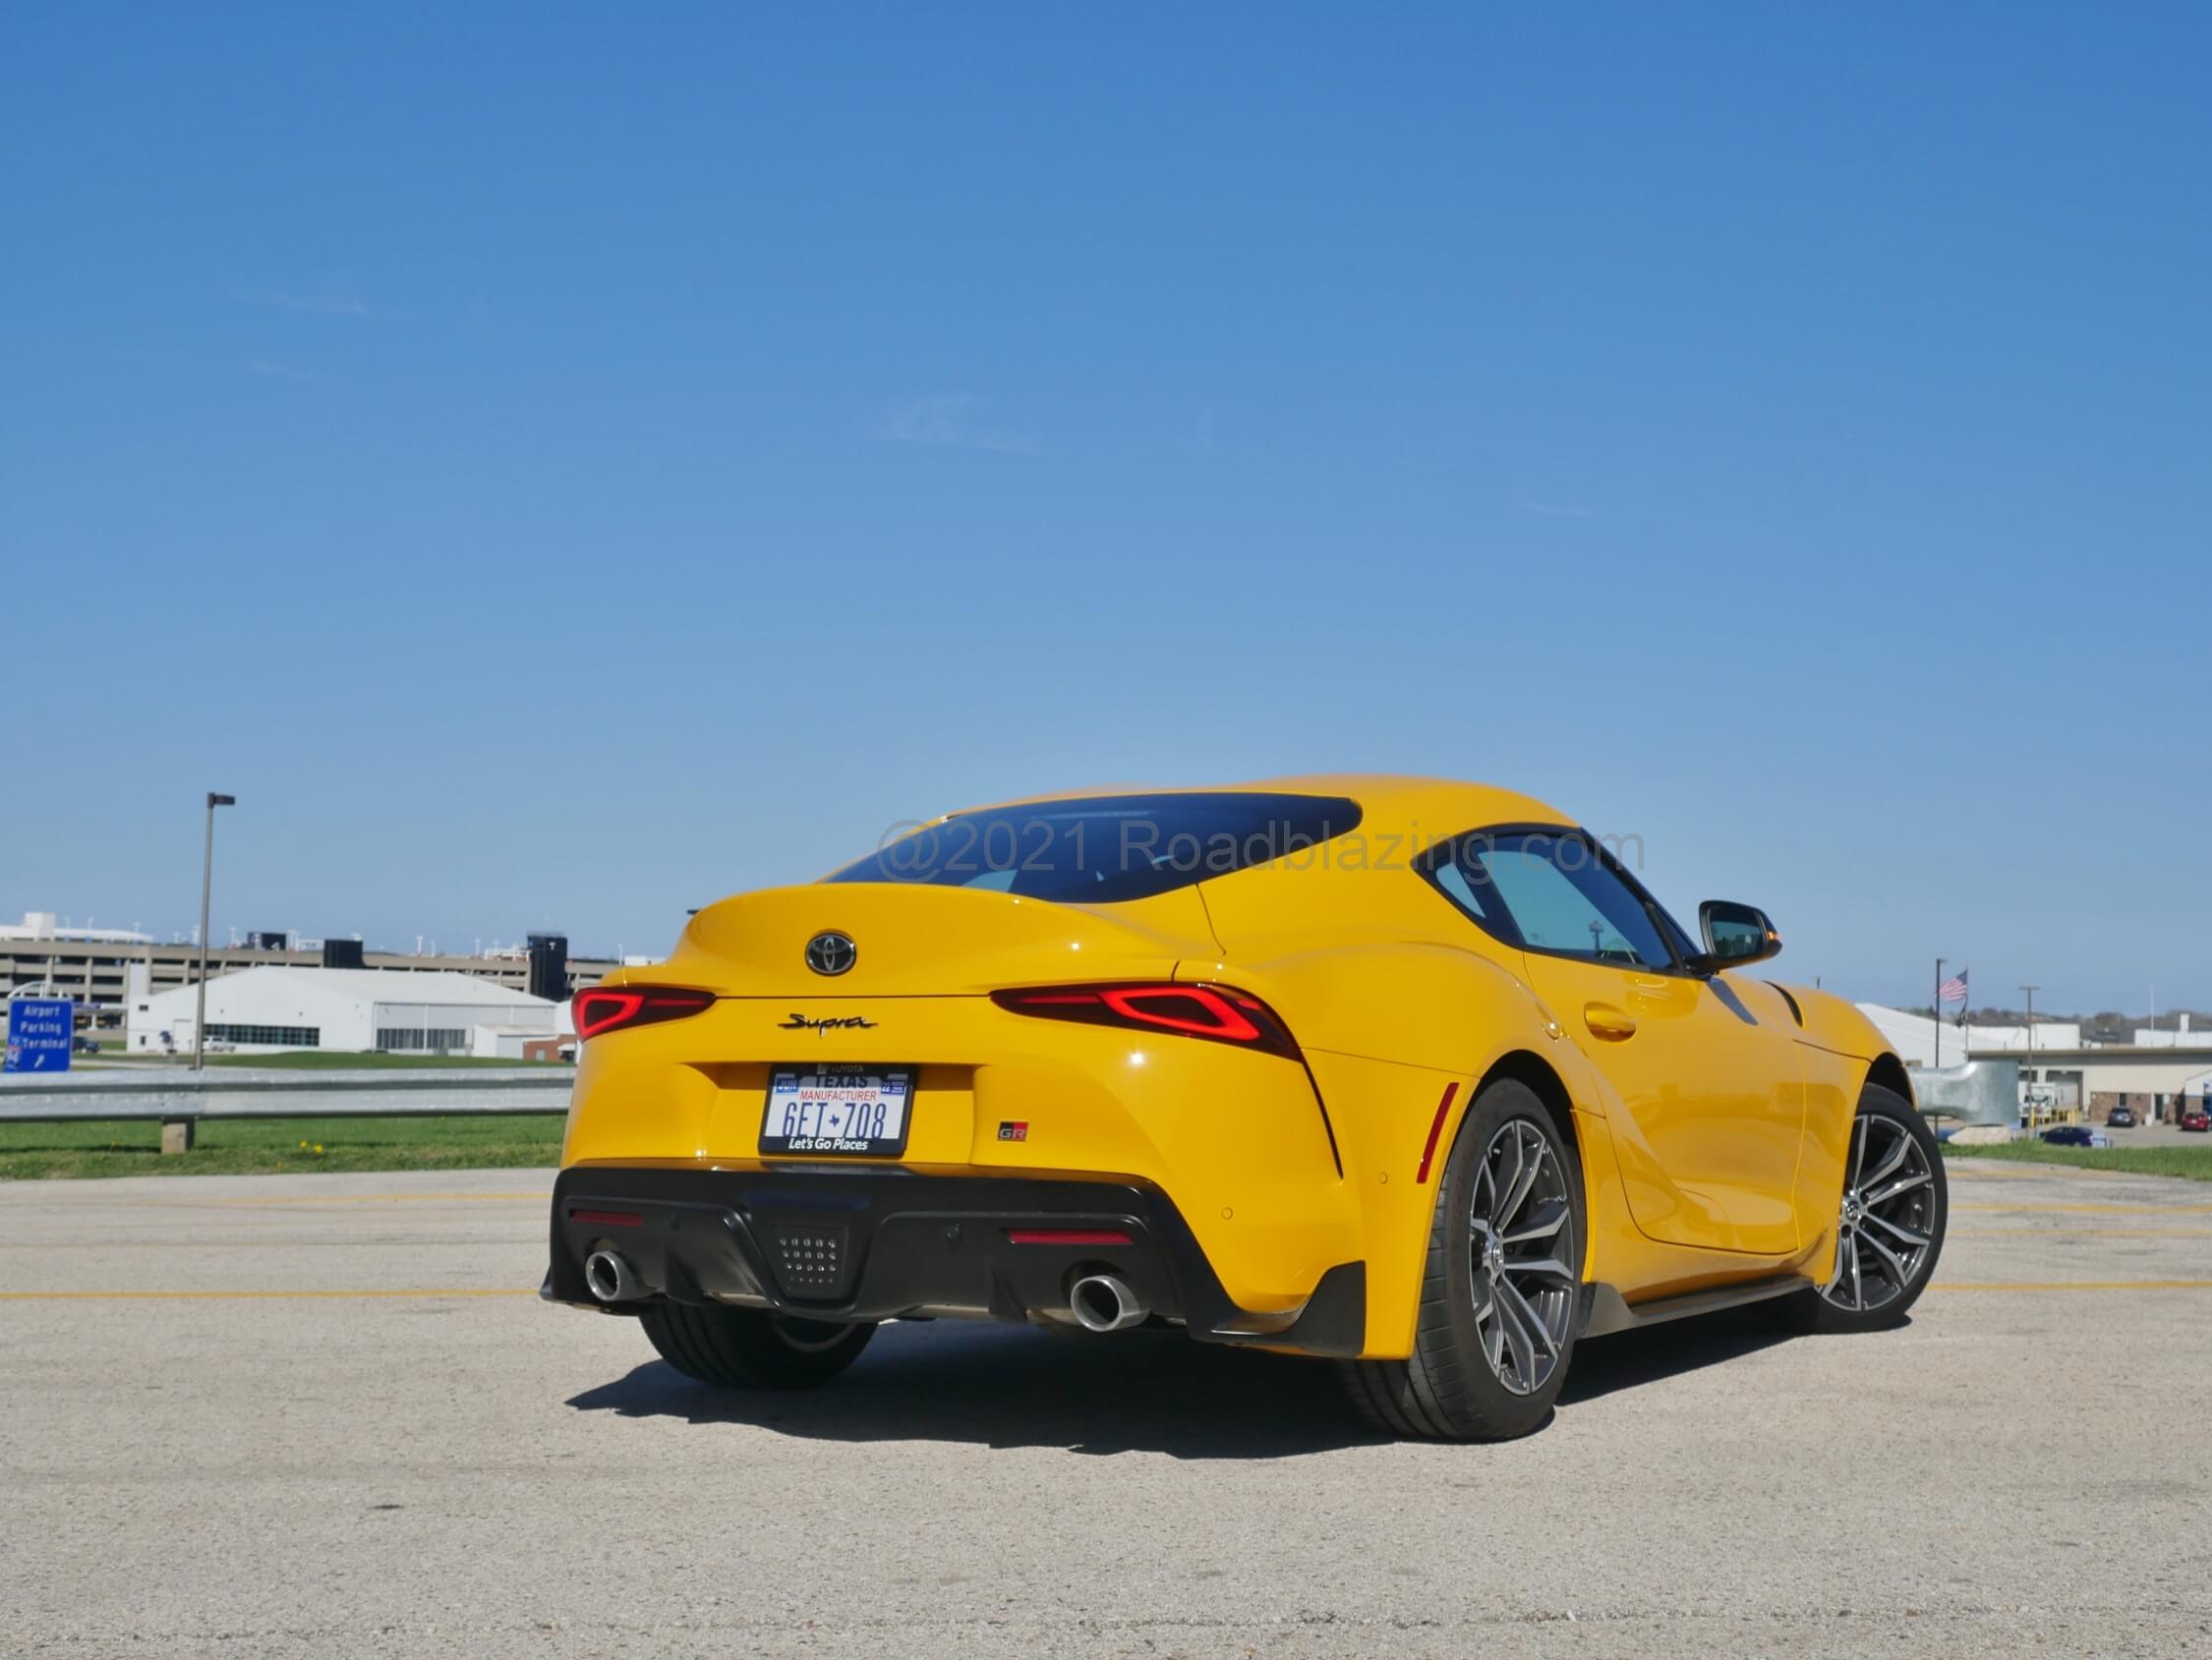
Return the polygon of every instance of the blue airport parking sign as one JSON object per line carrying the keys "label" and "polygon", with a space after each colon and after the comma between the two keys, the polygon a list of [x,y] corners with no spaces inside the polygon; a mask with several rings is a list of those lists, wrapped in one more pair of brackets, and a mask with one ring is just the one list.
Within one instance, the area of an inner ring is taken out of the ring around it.
{"label": "blue airport parking sign", "polygon": [[8,1002],[7,1040],[4,1070],[11,1072],[69,1070],[74,1034],[74,1003],[66,999],[17,999]]}

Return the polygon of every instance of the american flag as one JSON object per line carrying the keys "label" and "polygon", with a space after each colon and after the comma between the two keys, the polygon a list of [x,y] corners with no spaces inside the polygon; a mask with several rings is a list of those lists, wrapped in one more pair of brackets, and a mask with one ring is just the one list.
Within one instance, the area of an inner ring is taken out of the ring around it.
{"label": "american flag", "polygon": [[1968,997],[1968,971],[1962,969],[1959,973],[1944,981],[1939,989],[1940,1003],[1963,1002]]}

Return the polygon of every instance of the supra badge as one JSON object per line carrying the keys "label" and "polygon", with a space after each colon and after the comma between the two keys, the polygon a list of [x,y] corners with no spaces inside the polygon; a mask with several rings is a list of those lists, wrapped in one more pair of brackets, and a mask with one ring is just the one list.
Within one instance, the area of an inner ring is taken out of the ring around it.
{"label": "supra badge", "polygon": [[1023,1142],[1027,1139],[1028,1123],[1024,1120],[1006,1120],[999,1123],[996,1137],[1002,1141]]}
{"label": "supra badge", "polygon": [[835,1029],[871,1029],[877,1024],[864,1016],[854,1015],[836,1017],[811,1017],[793,1010],[780,1025],[780,1029],[792,1030],[813,1029],[819,1032]]}

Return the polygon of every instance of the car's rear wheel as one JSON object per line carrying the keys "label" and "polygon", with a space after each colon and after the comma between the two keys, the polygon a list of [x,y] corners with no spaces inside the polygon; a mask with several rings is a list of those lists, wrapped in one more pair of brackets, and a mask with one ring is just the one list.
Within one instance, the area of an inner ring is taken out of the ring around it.
{"label": "car's rear wheel", "polygon": [[1921,1115],[1904,1098],[1880,1085],[1868,1084],[1863,1090],[1846,1156],[1843,1190],[1839,1204],[1836,1261],[1827,1285],[1789,1298],[1782,1309],[1803,1330],[1837,1333],[1872,1331],[1899,1324],[1925,1288],[1940,1255],[1948,1220],[1948,1187],[1939,1145]]}
{"label": "car's rear wheel", "polygon": [[1483,1091],[1464,1116],[1438,1189],[1413,1354],[1407,1361],[1344,1361],[1340,1367],[1353,1401],[1376,1426],[1401,1437],[1495,1442],[1527,1434],[1545,1421],[1565,1378],[1579,1322],[1585,1202],[1575,1146],[1535,1092],[1517,1081],[1500,1079]]}
{"label": "car's rear wheel", "polygon": [[643,1310],[639,1322],[660,1355],[679,1371],[696,1380],[726,1388],[786,1389],[818,1386],[837,1376],[854,1360],[874,1334],[874,1323],[830,1323],[745,1308],[711,1308],[662,1302]]}

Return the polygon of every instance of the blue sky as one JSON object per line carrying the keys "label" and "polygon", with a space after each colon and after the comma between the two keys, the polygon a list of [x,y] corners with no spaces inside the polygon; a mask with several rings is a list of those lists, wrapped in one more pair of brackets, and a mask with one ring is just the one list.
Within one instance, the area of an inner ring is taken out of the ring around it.
{"label": "blue sky", "polygon": [[1925,997],[1935,954],[1972,963],[1978,1000],[2039,981],[2043,1006],[2212,1005],[2205,684],[2212,671],[2212,102],[2201,96],[2212,15],[2193,7],[787,9],[18,7],[0,27],[0,645],[16,726],[0,837],[0,916],[34,907],[169,934],[196,913],[201,792],[226,788],[215,923],[458,944],[554,924],[593,948],[665,949],[691,904],[842,864],[893,820],[1065,783],[1206,781],[1348,766],[1473,776],[1518,786],[1646,846],[1645,877],[1680,914],[1718,892],[1773,909],[1792,977],[1896,1002]]}

